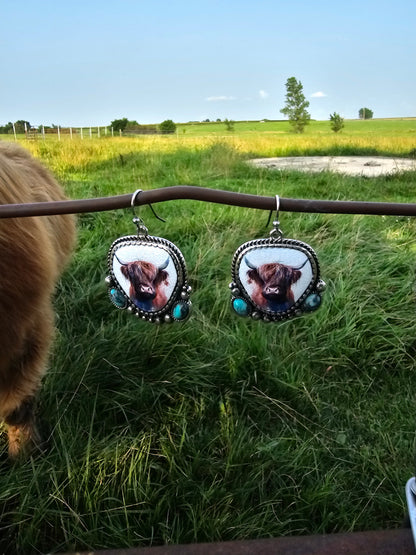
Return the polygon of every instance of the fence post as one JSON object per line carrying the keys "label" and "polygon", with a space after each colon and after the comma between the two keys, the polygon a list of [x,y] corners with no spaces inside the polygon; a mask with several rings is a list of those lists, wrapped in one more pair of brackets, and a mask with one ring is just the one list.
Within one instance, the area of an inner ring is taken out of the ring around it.
{"label": "fence post", "polygon": [[113,138],[114,136],[114,130],[112,126],[111,128],[111,134]]}
{"label": "fence post", "polygon": [[82,140],[83,138],[83,128],[81,127],[80,130],[80,134]]}
{"label": "fence post", "polygon": [[70,137],[72,140],[73,136],[72,131],[72,127],[70,127]]}
{"label": "fence post", "polygon": [[89,131],[90,138],[92,138],[92,129],[90,126]]}
{"label": "fence post", "polygon": [[58,138],[59,142],[61,140],[60,133],[60,127],[58,124],[57,129],[58,134]]}
{"label": "fence post", "polygon": [[43,123],[42,125],[42,135],[44,141],[45,139],[45,129]]}
{"label": "fence post", "polygon": [[97,127],[97,133],[99,139],[100,137],[100,127]]}
{"label": "fence post", "polygon": [[14,136],[15,140],[16,142],[17,140],[15,125],[16,124],[12,123]]}

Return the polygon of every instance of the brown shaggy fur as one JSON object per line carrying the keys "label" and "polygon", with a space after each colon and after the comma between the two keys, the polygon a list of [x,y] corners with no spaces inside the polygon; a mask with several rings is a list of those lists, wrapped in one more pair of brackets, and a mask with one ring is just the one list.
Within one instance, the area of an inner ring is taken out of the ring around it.
{"label": "brown shaggy fur", "polygon": [[[38,444],[39,438],[33,414],[33,401],[45,371],[48,353],[53,336],[54,320],[52,297],[56,283],[74,247],[75,235],[75,221],[72,215],[0,219],[0,418],[7,423],[9,438],[9,454],[13,459],[21,452]],[[31,157],[27,151],[17,145],[0,141],[0,204],[26,203],[59,200],[65,198],[62,190],[50,173]]]}

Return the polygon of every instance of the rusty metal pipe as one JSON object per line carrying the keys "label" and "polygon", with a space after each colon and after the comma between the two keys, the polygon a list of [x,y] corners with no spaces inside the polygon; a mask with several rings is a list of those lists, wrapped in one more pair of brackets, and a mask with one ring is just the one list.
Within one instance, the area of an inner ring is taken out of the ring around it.
{"label": "rusty metal pipe", "polygon": [[[169,187],[143,191],[137,199],[137,205],[143,205],[181,199],[194,200],[270,211],[275,209],[276,205],[275,196],[270,197],[212,189],[189,185],[179,185]],[[309,213],[342,214],[383,215],[396,216],[416,216],[416,203],[400,203],[320,200],[280,198],[280,211]],[[106,211],[117,209],[129,208],[131,204],[132,194],[125,194],[116,196],[51,202],[43,203],[12,204],[0,206],[0,218],[23,217]]]}

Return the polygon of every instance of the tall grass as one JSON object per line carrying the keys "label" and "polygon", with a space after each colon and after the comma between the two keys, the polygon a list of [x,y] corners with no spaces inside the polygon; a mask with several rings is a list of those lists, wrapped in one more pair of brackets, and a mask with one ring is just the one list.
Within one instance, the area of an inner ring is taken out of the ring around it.
{"label": "tall grass", "polygon": [[[107,248],[116,237],[134,232],[130,210],[79,216],[79,241],[72,265],[60,283],[56,297],[58,330],[50,364],[38,403],[50,446],[47,454],[10,467],[2,444],[0,492],[0,545],[5,553],[34,553],[250,538],[395,527],[400,524],[405,510],[404,484],[413,471],[416,374],[414,370],[416,330],[414,296],[415,221],[411,218],[317,215],[281,213],[281,225],[285,235],[306,241],[317,251],[327,289],[323,306],[315,314],[283,324],[267,325],[235,317],[229,310],[230,263],[234,250],[246,240],[267,235],[267,214],[252,210],[179,200],[156,206],[167,223],[158,222],[145,207],[139,211],[152,234],[168,238],[181,249],[186,259],[193,289],[193,315],[187,323],[157,328],[112,308],[104,284]],[[266,154],[255,141],[243,148],[228,141],[184,141],[165,137],[98,141],[33,142],[27,146],[58,174],[72,197],[106,195],[182,183],[268,195],[313,198],[415,201],[416,173],[366,179],[329,174],[274,173],[249,167],[243,162],[249,153]]]}

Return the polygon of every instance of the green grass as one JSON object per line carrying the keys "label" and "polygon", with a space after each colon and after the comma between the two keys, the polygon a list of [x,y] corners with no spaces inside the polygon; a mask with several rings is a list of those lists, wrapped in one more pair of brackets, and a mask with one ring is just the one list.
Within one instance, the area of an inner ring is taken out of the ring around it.
{"label": "green grass", "polygon": [[[225,123],[221,122],[197,123],[199,122],[178,124],[177,135],[194,135],[203,136],[210,135],[255,134],[262,133],[289,134],[293,132],[291,127],[288,121],[239,121],[234,123],[234,131],[228,132]],[[356,136],[367,134],[385,135],[394,136],[406,134],[416,134],[416,118],[405,118],[393,119],[349,120],[344,120],[345,126],[341,133],[343,135],[352,135]],[[313,120],[305,127],[304,134],[309,135],[325,134],[333,135],[328,117],[328,121],[317,121]]]}
{"label": "green grass", "polygon": [[[172,240],[184,253],[193,290],[193,315],[187,323],[156,327],[114,309],[108,300],[105,285],[107,249],[117,236],[134,233],[130,210],[80,215],[78,248],[56,294],[57,336],[39,402],[50,443],[49,453],[12,466],[4,459],[6,448],[2,443],[0,494],[0,546],[5,553],[39,553],[251,538],[398,527],[405,513],[404,484],[414,472],[413,461],[416,402],[414,270],[416,222],[411,218],[280,213],[284,235],[302,240],[316,249],[327,288],[323,305],[316,313],[284,324],[267,325],[239,318],[230,313],[228,287],[232,254],[242,242],[267,235],[267,212],[183,200],[155,205],[166,224],[157,221],[146,207],[139,211],[151,233]],[[416,173],[368,179],[329,174],[274,173],[245,166],[247,151],[215,141],[189,143],[115,140],[102,141],[30,143],[29,148],[57,173],[72,198],[102,196],[181,183],[283,197],[415,202]]]}

